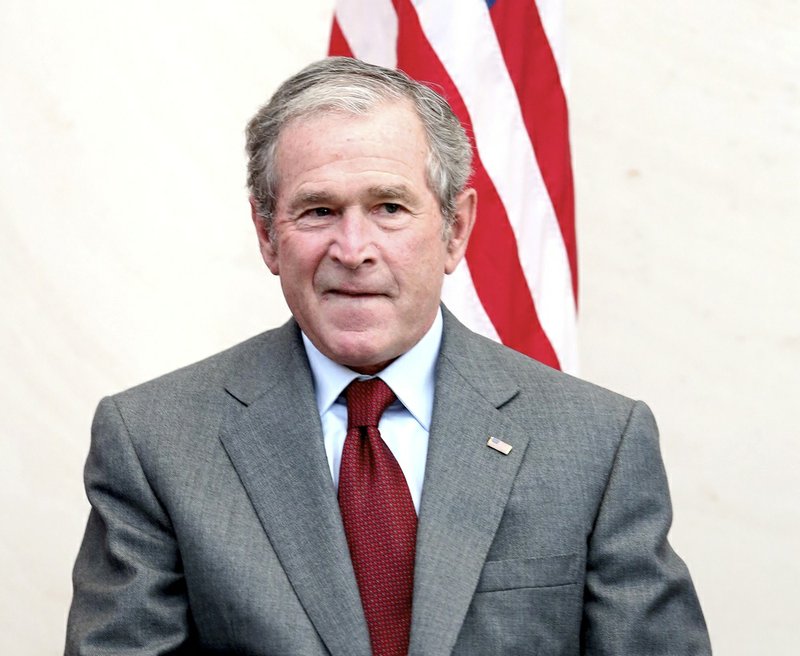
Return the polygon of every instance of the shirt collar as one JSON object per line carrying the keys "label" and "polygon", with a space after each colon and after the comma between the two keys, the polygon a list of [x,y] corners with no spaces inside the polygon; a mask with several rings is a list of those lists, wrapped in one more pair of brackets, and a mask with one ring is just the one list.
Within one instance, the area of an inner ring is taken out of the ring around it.
{"label": "shirt collar", "polygon": [[[429,431],[432,414],[435,383],[435,366],[441,343],[443,324],[441,309],[439,309],[431,327],[416,345],[377,374],[393,391],[403,405],[425,430]],[[313,376],[317,404],[320,415],[328,411],[352,380],[359,378],[369,378],[333,361],[318,350],[303,332],[302,337]]]}

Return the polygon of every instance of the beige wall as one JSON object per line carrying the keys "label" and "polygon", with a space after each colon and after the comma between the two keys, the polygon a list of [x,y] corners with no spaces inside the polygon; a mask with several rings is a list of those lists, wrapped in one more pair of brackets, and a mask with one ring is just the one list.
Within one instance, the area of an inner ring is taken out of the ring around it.
{"label": "beige wall", "polygon": [[[0,652],[23,656],[59,653],[70,592],[69,575],[87,512],[80,479],[91,415],[99,397],[206,355],[287,317],[278,287],[259,261],[245,200],[241,130],[246,120],[282,78],[325,51],[331,0],[107,3],[99,1],[7,0],[0,5],[0,363],[3,369],[0,456],[0,573]],[[797,402],[800,359],[800,259],[792,253],[800,241],[798,69],[798,4],[791,1],[601,3],[575,0],[567,6],[567,38],[582,274],[581,352],[585,377],[651,403],[659,419],[677,514],[672,539],[693,570],[718,654],[788,654],[799,605],[800,495],[796,417],[788,409]]]}
{"label": "beige wall", "polygon": [[683,0],[676,2],[616,3],[574,2],[569,5],[569,51],[572,64],[572,121],[583,281],[580,348],[586,377],[647,400],[657,414],[677,514],[671,539],[692,568],[718,654],[791,654],[798,612],[800,533],[800,432],[794,412],[800,393],[800,241],[800,39],[800,7],[794,2],[745,1],[700,3]]}

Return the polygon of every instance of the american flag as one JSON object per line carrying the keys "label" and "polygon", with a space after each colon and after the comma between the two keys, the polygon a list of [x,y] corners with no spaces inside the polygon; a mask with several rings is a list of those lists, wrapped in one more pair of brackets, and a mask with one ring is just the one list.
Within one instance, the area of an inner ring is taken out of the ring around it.
{"label": "american flag", "polygon": [[565,95],[562,86],[562,0],[336,0],[329,54],[355,57],[376,64],[399,69],[443,93],[464,125],[475,147],[473,184],[478,193],[478,217],[464,263],[445,281],[444,300],[449,309],[474,330],[560,369],[574,373],[577,368],[576,330],[577,270],[573,188]]}

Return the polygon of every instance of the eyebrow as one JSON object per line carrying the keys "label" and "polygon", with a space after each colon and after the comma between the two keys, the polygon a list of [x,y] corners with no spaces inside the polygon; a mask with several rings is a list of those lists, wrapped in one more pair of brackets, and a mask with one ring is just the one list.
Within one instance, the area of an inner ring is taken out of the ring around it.
{"label": "eyebrow", "polygon": [[[416,196],[406,185],[375,185],[368,187],[365,191],[365,197],[372,200],[395,201],[409,206],[416,202]],[[299,193],[291,199],[287,206],[287,211],[291,214],[310,206],[334,206],[339,203],[339,198],[335,194],[325,191],[309,191]]]}
{"label": "eyebrow", "polygon": [[312,191],[300,193],[292,198],[287,207],[288,212],[292,214],[302,208],[315,205],[334,205],[337,201],[336,196],[330,193],[323,191]]}
{"label": "eyebrow", "polygon": [[385,200],[400,201],[401,203],[409,205],[415,203],[417,197],[409,188],[404,185],[378,185],[367,188],[367,193],[370,198]]}

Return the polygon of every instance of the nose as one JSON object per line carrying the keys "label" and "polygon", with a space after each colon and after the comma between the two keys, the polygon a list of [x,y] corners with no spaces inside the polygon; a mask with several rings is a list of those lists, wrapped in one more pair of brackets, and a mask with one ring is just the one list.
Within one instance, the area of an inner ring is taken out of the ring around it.
{"label": "nose", "polygon": [[333,240],[330,245],[329,252],[330,257],[348,269],[356,269],[375,260],[376,250],[374,239],[375,226],[362,210],[357,208],[347,208],[336,223]]}

